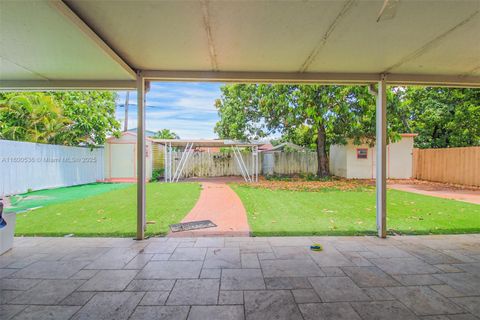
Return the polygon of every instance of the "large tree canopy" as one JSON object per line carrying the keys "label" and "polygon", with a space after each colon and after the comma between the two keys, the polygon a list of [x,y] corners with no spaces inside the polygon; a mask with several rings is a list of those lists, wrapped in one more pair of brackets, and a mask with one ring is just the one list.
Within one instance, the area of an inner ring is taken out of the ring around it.
{"label": "large tree canopy", "polygon": [[115,118],[115,103],[116,93],[103,91],[70,91],[66,92],[28,92],[0,93],[0,138],[3,139],[78,146],[82,145],[94,146],[103,144],[108,134],[117,134],[120,127],[119,123]]}
{"label": "large tree canopy", "polygon": [[[276,134],[282,134],[284,139],[309,146],[315,145],[318,156],[318,176],[325,176],[329,174],[327,158],[327,151],[330,144],[335,143],[346,143],[348,139],[352,139],[357,143],[373,143],[375,138],[375,98],[369,91],[367,87],[355,86],[295,85],[268,85],[236,84],[223,86],[221,99],[215,102],[221,119],[214,128],[221,138],[238,139],[256,139]],[[397,103],[389,103],[389,132],[390,138],[395,139],[397,131],[403,128],[403,124],[398,115],[399,108]],[[389,101],[394,101],[394,95],[390,90],[389,95]]]}
{"label": "large tree canopy", "polygon": [[160,129],[162,130],[158,130],[153,136],[153,138],[160,139],[180,139],[180,138],[176,133],[169,129]]}

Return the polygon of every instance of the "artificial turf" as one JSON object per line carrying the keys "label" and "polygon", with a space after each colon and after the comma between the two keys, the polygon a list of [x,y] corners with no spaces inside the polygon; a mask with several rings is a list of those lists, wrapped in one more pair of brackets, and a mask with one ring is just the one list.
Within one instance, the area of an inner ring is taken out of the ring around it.
{"label": "artificial turf", "polygon": [[[136,185],[130,185],[119,189],[87,196],[81,199],[69,200],[60,203],[52,204],[30,211],[17,213],[15,236],[60,236],[71,235],[75,236],[134,237],[136,232]],[[200,188],[198,184],[194,183],[168,184],[162,183],[148,183],[146,194],[147,199],[146,208],[148,225],[146,235],[163,235],[167,233],[169,224],[178,223],[193,208],[200,194]]]}
{"label": "artificial turf", "polygon": [[[276,190],[233,185],[234,189],[241,199],[247,211],[249,223],[255,236],[322,235],[351,235],[376,234],[375,194],[374,189],[363,189],[345,191],[329,189],[319,192]],[[480,232],[480,205],[393,190],[387,190],[387,226],[389,234],[441,234],[474,233]]]}

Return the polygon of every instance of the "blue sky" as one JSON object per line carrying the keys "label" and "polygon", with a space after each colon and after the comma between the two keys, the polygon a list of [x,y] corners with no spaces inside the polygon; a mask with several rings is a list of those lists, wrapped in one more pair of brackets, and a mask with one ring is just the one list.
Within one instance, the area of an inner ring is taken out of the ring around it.
{"label": "blue sky", "polygon": [[[218,119],[217,111],[214,106],[214,100],[221,97],[220,89],[221,83],[199,83],[177,82],[156,82],[151,84],[150,90],[147,94],[146,105],[146,129],[154,131],[165,128],[170,129],[177,133],[182,138],[215,138],[216,136],[213,129]],[[129,129],[137,127],[136,115],[136,92],[130,92],[129,115]],[[123,91],[118,93],[116,116],[121,122],[123,128],[125,96],[127,92]]]}

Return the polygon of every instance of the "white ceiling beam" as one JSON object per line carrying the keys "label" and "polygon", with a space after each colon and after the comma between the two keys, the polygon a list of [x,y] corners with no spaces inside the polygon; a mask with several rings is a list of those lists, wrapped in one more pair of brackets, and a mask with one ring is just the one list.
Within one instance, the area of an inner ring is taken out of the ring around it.
{"label": "white ceiling beam", "polygon": [[35,91],[62,90],[131,90],[136,89],[136,80],[90,80],[92,81],[82,80],[77,81],[75,80],[0,80],[0,91],[26,91],[30,90]]}
{"label": "white ceiling beam", "polygon": [[133,68],[108,45],[101,37],[90,28],[84,21],[61,0],[49,0],[49,4],[72,23],[93,43],[99,48],[109,57],[114,61],[130,75],[132,79],[136,79],[136,73]]}

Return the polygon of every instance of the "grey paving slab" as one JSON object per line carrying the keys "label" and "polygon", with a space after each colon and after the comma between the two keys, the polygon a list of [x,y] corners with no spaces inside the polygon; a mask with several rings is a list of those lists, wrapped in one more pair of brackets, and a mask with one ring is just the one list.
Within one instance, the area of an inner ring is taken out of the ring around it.
{"label": "grey paving slab", "polygon": [[240,252],[239,248],[208,248],[208,249],[204,263],[204,268],[241,268],[241,263]]}
{"label": "grey paving slab", "polygon": [[152,259],[153,255],[154,254],[138,254],[138,255],[125,265],[124,269],[141,269]]}
{"label": "grey paving slab", "polygon": [[346,275],[340,267],[321,267],[321,269],[327,277],[328,276],[346,276]]}
{"label": "grey paving slab", "polygon": [[324,274],[318,266],[311,260],[297,260],[291,259],[289,260],[261,260],[260,262],[264,277],[291,277],[320,276],[324,276]]}
{"label": "grey paving slab", "polygon": [[307,289],[312,287],[307,277],[278,277],[276,278],[264,278],[267,289],[277,290],[278,289],[288,289],[286,290],[295,289]]}
{"label": "grey paving slab", "polygon": [[84,269],[79,271],[72,276],[71,275],[70,279],[74,279],[87,280],[92,278],[95,274],[99,272],[99,270],[89,269]]}
{"label": "grey paving slab", "polygon": [[217,304],[220,282],[218,279],[197,279],[195,280],[177,280],[173,289],[166,303],[168,305],[208,305]]}
{"label": "grey paving slab", "polygon": [[411,311],[398,301],[375,301],[371,302],[355,302],[349,303],[355,310],[363,319],[374,320],[418,320],[417,316]]}
{"label": "grey paving slab", "polygon": [[170,253],[162,253],[158,254],[154,254],[154,255],[151,260],[152,261],[162,261],[169,260],[169,259],[171,255]]}
{"label": "grey paving slab", "polygon": [[454,266],[464,271],[480,277],[480,263],[470,263],[466,264],[458,264]]}
{"label": "grey paving slab", "polygon": [[0,279],[0,290],[27,290],[33,287],[39,283],[41,282],[41,280],[35,279]]}
{"label": "grey paving slab", "polygon": [[290,291],[282,290],[270,290],[264,291],[261,290],[257,291],[244,291],[245,307],[245,315],[247,320],[276,320],[281,319],[298,320],[302,320],[302,317],[298,308]]}
{"label": "grey paving slab", "polygon": [[1,279],[5,278],[18,271],[17,269],[7,269],[3,268],[5,269],[0,269],[0,279]]}
{"label": "grey paving slab", "polygon": [[431,274],[440,272],[438,269],[428,264],[417,258],[375,258],[370,260],[371,262],[387,273],[392,275],[397,274]]}
{"label": "grey paving slab", "polygon": [[369,296],[366,295],[361,288],[358,287],[350,278],[346,277],[314,277],[309,279],[313,287],[323,302],[333,302],[356,301],[363,301],[370,300]]}
{"label": "grey paving slab", "polygon": [[27,307],[28,306],[22,305],[1,305],[0,303],[0,319],[4,320],[8,320],[12,318],[17,314]]}
{"label": "grey paving slab", "polygon": [[128,262],[129,262],[138,254],[139,250],[128,248],[112,248],[109,250],[99,258],[95,260],[84,268],[88,269],[121,269],[126,266]]}
{"label": "grey paving slab", "polygon": [[84,280],[43,280],[42,282],[20,295],[14,299],[9,303],[20,304],[31,304],[54,305],[59,303],[65,298],[69,295],[81,285],[84,283]]}
{"label": "grey paving slab", "polygon": [[221,277],[221,290],[260,290],[265,289],[265,285],[261,269],[223,269]]}
{"label": "grey paving slab", "polygon": [[260,268],[260,265],[258,257],[256,253],[243,253],[245,254],[241,254],[241,267],[244,268]]}
{"label": "grey paving slab", "polygon": [[385,288],[379,287],[369,287],[367,288],[362,288],[363,292],[367,294],[372,300],[380,301],[387,300],[395,300],[395,299]]}
{"label": "grey paving slab", "polygon": [[145,247],[143,251],[144,253],[165,254],[169,254],[173,253],[176,248],[178,244],[178,242],[152,242]]}
{"label": "grey paving slab", "polygon": [[15,273],[12,277],[16,278],[39,279],[68,279],[88,264],[88,262],[82,261],[39,261],[31,264]]}
{"label": "grey paving slab", "polygon": [[450,314],[462,313],[464,311],[449,300],[433,290],[424,286],[412,287],[397,287],[387,288],[388,291],[397,299],[413,311],[418,315],[427,315]]}
{"label": "grey paving slab", "polygon": [[221,269],[217,268],[218,269],[202,269],[200,274],[200,278],[210,278],[215,279],[215,278],[219,279],[221,276]]}
{"label": "grey paving slab", "polygon": [[62,305],[77,306],[82,306],[86,304],[96,293],[97,292],[88,292],[82,291],[84,292],[75,291],[63,300],[62,300],[60,304]]}
{"label": "grey paving slab", "polygon": [[207,249],[205,248],[176,248],[175,250],[170,257],[169,260],[198,260],[203,261],[205,257]]}
{"label": "grey paving slab", "polygon": [[195,247],[212,248],[219,248],[224,247],[225,243],[225,242],[224,238],[216,238],[200,237],[202,238],[197,238],[195,243],[194,246]]}
{"label": "grey paving slab", "polygon": [[203,262],[199,261],[151,261],[137,275],[137,279],[176,279],[197,278],[199,277]]}
{"label": "grey paving slab", "polygon": [[0,289],[0,305],[6,304],[10,302],[12,300],[19,295],[23,293],[23,291],[10,290]]}
{"label": "grey paving slab", "polygon": [[396,286],[400,284],[390,276],[377,267],[373,266],[369,267],[342,267],[342,270],[360,287],[379,287]]}
{"label": "grey paving slab", "polygon": [[408,286],[434,285],[443,284],[443,281],[440,280],[431,275],[427,274],[422,274],[424,275],[393,275],[392,277],[396,280],[403,285]]}
{"label": "grey paving slab", "polygon": [[91,320],[110,319],[121,320],[128,319],[130,315],[131,315],[142,298],[144,294],[143,292],[100,292],[90,299],[90,301],[77,312],[72,319],[77,320]]}
{"label": "grey paving slab", "polygon": [[218,304],[223,305],[232,305],[239,304],[243,305],[244,301],[243,295],[243,291],[220,291],[219,294],[219,299]]}
{"label": "grey paving slab", "polygon": [[452,298],[451,300],[457,304],[458,305],[462,307],[466,310],[470,312],[474,315],[480,318],[480,297],[476,296],[478,297],[468,297]]}
{"label": "grey paving slab", "polygon": [[456,267],[455,265],[447,264],[435,264],[435,267],[442,271],[442,272],[451,273],[459,272],[463,272],[465,271],[461,269]]}
{"label": "grey paving slab", "polygon": [[348,260],[352,262],[353,265],[358,266],[373,266],[373,264],[366,258],[361,254],[364,252],[348,251],[343,251],[342,253]]}
{"label": "grey paving slab", "polygon": [[174,285],[175,281],[176,280],[142,280],[134,279],[136,280],[132,280],[125,290],[128,291],[168,291],[172,289]]}
{"label": "grey paving slab", "polygon": [[81,247],[79,248],[75,248],[75,250],[69,250],[71,251],[64,256],[63,256],[61,260],[80,260],[91,261],[95,260],[99,258],[105,253],[109,250],[109,248],[85,247]]}
{"label": "grey paving slab", "polygon": [[480,277],[475,277],[477,276],[467,273],[448,273],[446,274],[439,274],[435,275],[436,278],[442,281],[450,286],[459,292],[463,293],[464,295],[473,296],[480,295]]}
{"label": "grey paving slab", "polygon": [[187,320],[203,320],[207,319],[212,320],[244,320],[244,311],[243,306],[229,305],[231,306],[192,306]]}
{"label": "grey paving slab", "polygon": [[304,304],[298,305],[301,311],[305,320],[362,320],[359,316],[351,306],[347,303],[338,302],[340,303],[314,303]]}
{"label": "grey paving slab", "polygon": [[59,320],[68,319],[76,313],[80,307],[78,306],[29,306],[21,312],[14,317],[13,320],[53,320],[57,319]]}
{"label": "grey paving slab", "polygon": [[81,291],[120,291],[124,290],[127,286],[137,274],[139,272],[136,270],[103,270],[98,272],[95,276],[83,284],[78,290]]}
{"label": "grey paving slab", "polygon": [[457,297],[462,297],[467,295],[465,294],[460,292],[448,285],[431,285],[430,288],[439,293],[443,296],[448,298]]}
{"label": "grey paving slab", "polygon": [[146,292],[142,299],[140,303],[140,305],[145,305],[149,306],[154,305],[164,305],[169,295],[170,291],[149,291],[151,292]]}
{"label": "grey paving slab", "polygon": [[286,247],[272,247],[274,253],[276,258],[279,259],[309,259],[309,254],[310,252],[308,247],[293,247],[290,246]]}
{"label": "grey paving slab", "polygon": [[310,253],[311,258],[321,267],[333,267],[350,266],[354,266],[356,265],[341,253],[336,250],[332,250],[326,251],[316,252]]}
{"label": "grey paving slab", "polygon": [[138,306],[135,311],[130,318],[130,320],[150,320],[154,319],[171,320],[186,320],[189,310],[189,306]]}
{"label": "grey paving slab", "polygon": [[445,254],[441,252],[425,246],[418,244],[414,245],[411,245],[404,247],[405,251],[421,259],[430,264],[445,264],[460,263],[461,261],[451,256]]}
{"label": "grey paving slab", "polygon": [[398,248],[394,246],[386,245],[368,245],[367,247],[369,251],[373,252],[374,253],[379,257],[386,258],[411,258],[412,256],[406,251]]}
{"label": "grey paving slab", "polygon": [[291,291],[297,304],[306,303],[313,303],[320,302],[320,299],[316,293],[315,290],[311,289],[295,289]]}

